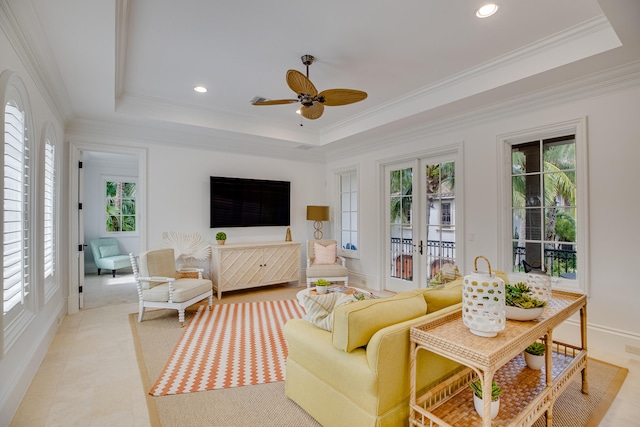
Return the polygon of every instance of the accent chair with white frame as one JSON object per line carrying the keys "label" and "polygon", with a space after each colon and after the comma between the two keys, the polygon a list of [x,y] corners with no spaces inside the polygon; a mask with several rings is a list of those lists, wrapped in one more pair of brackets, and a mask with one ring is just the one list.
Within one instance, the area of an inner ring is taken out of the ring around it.
{"label": "accent chair with white frame", "polygon": [[213,286],[211,280],[202,278],[202,269],[194,269],[197,274],[197,278],[181,278],[180,272],[176,270],[174,254],[174,249],[164,249],[144,252],[137,257],[133,254],[129,254],[135,277],[139,298],[139,311],[138,322],[142,321],[145,307],[174,309],[178,310],[180,325],[184,327],[185,309],[193,304],[208,298],[208,306],[210,310],[213,302]]}
{"label": "accent chair with white frame", "polygon": [[309,288],[313,282],[319,279],[325,279],[331,282],[343,281],[345,286],[348,286],[348,271],[345,258],[337,255],[337,241],[329,239],[307,240],[307,255],[306,278],[307,288]]}

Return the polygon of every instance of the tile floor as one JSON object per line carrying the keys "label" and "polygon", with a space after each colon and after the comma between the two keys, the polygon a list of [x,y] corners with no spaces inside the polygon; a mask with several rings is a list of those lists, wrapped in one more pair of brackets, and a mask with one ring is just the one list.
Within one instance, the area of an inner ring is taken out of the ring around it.
{"label": "tile floor", "polygon": [[[128,318],[128,313],[137,312],[137,304],[127,303],[81,310],[78,314],[66,316],[29,389],[11,423],[11,427],[63,426],[67,427],[130,426],[149,426],[149,418],[137,365]],[[640,361],[620,358],[592,352],[593,357],[629,368],[629,373],[622,388],[600,426],[640,426],[640,408],[637,397],[640,393]]]}

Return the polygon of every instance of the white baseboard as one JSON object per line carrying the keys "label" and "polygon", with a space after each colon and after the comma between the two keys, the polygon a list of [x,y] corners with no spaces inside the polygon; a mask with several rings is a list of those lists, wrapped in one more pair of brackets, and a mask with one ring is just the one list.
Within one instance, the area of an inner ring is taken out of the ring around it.
{"label": "white baseboard", "polygon": [[62,299],[60,304],[56,307],[51,318],[47,321],[48,327],[43,329],[41,333],[34,337],[32,341],[35,345],[21,359],[21,363],[13,369],[13,376],[10,378],[3,378],[2,385],[8,387],[0,392],[0,427],[8,427],[21,402],[25,395],[53,340],[66,313],[66,306]]}
{"label": "white baseboard", "polygon": [[[587,347],[590,357],[614,364],[623,365],[627,360],[632,359],[640,361],[640,355],[636,351],[640,351],[640,336],[631,332],[612,328],[596,324],[588,323],[587,328]],[[573,344],[580,344],[580,325],[579,320],[573,318],[566,321],[554,330],[553,338],[557,340]]]}

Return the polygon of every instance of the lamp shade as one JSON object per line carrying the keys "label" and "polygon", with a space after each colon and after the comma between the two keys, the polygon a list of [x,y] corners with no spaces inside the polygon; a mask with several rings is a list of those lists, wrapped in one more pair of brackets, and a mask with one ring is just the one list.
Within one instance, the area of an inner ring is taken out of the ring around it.
{"label": "lamp shade", "polygon": [[307,220],[320,221],[329,221],[329,206],[307,206],[307,214],[306,216]]}

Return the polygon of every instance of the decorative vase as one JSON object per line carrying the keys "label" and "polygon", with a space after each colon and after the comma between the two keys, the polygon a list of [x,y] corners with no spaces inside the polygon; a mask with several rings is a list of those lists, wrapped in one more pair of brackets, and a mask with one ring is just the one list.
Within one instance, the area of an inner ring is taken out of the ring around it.
{"label": "decorative vase", "polygon": [[226,241],[227,240],[217,240],[218,245],[224,245]]}
{"label": "decorative vase", "polygon": [[543,353],[543,355],[536,355],[529,353],[525,351],[524,354],[525,361],[528,367],[533,370],[541,370],[542,366],[543,366],[545,361],[545,357]]}
{"label": "decorative vase", "polygon": [[[474,406],[476,411],[480,417],[483,417],[483,399],[474,394]],[[495,400],[491,400],[491,419],[496,418],[498,414],[500,406],[500,399],[499,397]]]}
{"label": "decorative vase", "polygon": [[547,302],[551,300],[552,296],[552,287],[550,277],[543,271],[533,271],[528,273],[527,278],[527,284],[531,289],[531,296],[539,300]]}
{"label": "decorative vase", "polygon": [[327,293],[327,286],[325,285],[316,285],[316,292],[319,294],[323,294]]}
{"label": "decorative vase", "polygon": [[[474,259],[474,273],[464,276],[463,283],[463,287],[462,316],[464,325],[468,327],[473,334],[484,337],[495,337],[499,331],[504,330],[506,322],[505,317],[505,285],[504,281],[491,272],[491,267],[487,257],[479,256]],[[477,262],[478,258],[482,258],[488,263],[488,273],[478,271],[477,266]]]}

